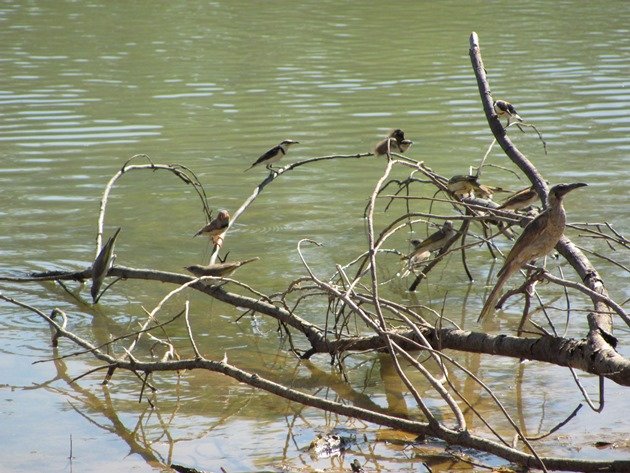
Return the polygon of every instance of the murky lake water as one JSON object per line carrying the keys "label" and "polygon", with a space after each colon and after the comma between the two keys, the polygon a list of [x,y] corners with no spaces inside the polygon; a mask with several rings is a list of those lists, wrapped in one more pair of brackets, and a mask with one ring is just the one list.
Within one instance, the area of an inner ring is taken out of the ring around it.
{"label": "murky lake water", "polygon": [[[286,160],[328,155],[364,153],[391,128],[401,127],[415,143],[409,154],[445,176],[464,173],[483,156],[490,139],[468,55],[469,32],[478,31],[493,93],[518,105],[519,112],[542,131],[550,150],[546,157],[534,134],[511,133],[515,141],[551,182],[588,181],[589,190],[569,198],[566,205],[571,222],[608,221],[627,236],[630,226],[627,185],[630,173],[630,4],[622,2],[375,2],[364,4],[345,2],[7,2],[0,3],[0,270],[5,274],[48,269],[83,269],[93,258],[99,199],[109,178],[134,154],[144,153],[159,163],[179,163],[193,169],[207,189],[212,208],[236,209],[266,174],[263,170],[242,171],[265,150],[286,138],[300,141]],[[102,371],[72,384],[72,378],[99,364],[84,357],[69,358],[62,364],[32,362],[52,357],[48,328],[34,314],[3,304],[0,322],[0,440],[3,471],[69,471],[70,435],[76,471],[159,471],[159,462],[175,462],[208,470],[242,471],[292,469],[313,463],[303,450],[316,434],[340,423],[346,433],[363,435],[365,425],[296,406],[214,374],[184,372],[179,380],[158,376],[157,411],[138,401],[139,380],[118,372],[109,388],[101,388]],[[237,273],[240,279],[265,293],[282,290],[303,272],[294,246],[305,236],[326,244],[322,249],[306,251],[314,269],[326,275],[366,249],[363,209],[385,162],[371,158],[320,163],[291,172],[269,187],[232,230],[230,246],[235,258],[261,257],[254,270]],[[126,175],[113,190],[106,222],[107,232],[122,226],[117,263],[173,271],[208,259],[207,242],[189,238],[205,221],[193,192],[170,175],[146,172]],[[237,310],[189,293],[193,306],[192,322],[202,353],[215,360],[227,352],[232,363],[288,383],[296,377],[306,387],[327,385],[328,358],[314,357],[314,365],[298,364],[278,342],[276,324],[262,318],[237,320]],[[583,399],[564,369],[469,355],[460,357],[470,369],[489,379],[529,432],[545,431],[562,421]],[[1,292],[48,312],[55,305],[69,312],[72,328],[85,338],[106,340],[110,333],[133,328],[171,287],[134,281],[117,284],[95,308],[51,284],[0,284]],[[544,454],[607,458],[630,453],[628,444],[617,450],[598,450],[593,446],[603,431],[613,440],[628,440],[627,391],[607,382],[607,407],[601,415],[584,409]],[[490,258],[480,254],[474,269],[479,279],[463,300],[468,282],[463,272],[440,269],[414,295],[404,292],[408,280],[383,286],[384,295],[440,308],[446,293],[449,316],[464,328],[475,330]],[[381,390],[386,363],[359,355],[348,360],[353,386],[383,407],[391,402]],[[384,458],[367,466],[382,471],[419,471],[419,463],[393,445],[359,442],[351,459]],[[612,296],[619,302],[630,297],[627,272],[595,258]],[[488,331],[517,327],[521,305],[483,326]],[[513,176],[497,168],[486,171],[487,179],[513,189],[521,186]],[[575,312],[567,335],[579,338],[587,333],[583,313]],[[579,244],[629,264],[627,255],[614,255],[599,241],[579,240]],[[170,333],[182,353],[191,354],[183,324]],[[628,330],[618,326],[619,352],[630,357]],[[321,323],[324,306],[313,306],[304,316]],[[513,168],[498,150],[490,156],[493,164]],[[596,394],[596,379],[581,374],[591,394]],[[435,471],[448,471],[449,462],[431,464]],[[323,468],[338,464],[327,460],[314,463]],[[459,264],[454,256],[445,268]],[[391,217],[378,215],[381,225]]]}

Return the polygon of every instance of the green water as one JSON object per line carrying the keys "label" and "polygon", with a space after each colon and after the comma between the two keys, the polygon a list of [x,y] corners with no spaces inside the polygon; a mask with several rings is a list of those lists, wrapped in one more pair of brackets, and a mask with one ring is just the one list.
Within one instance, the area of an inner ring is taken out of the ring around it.
{"label": "green water", "polygon": [[[267,174],[260,168],[242,173],[263,151],[286,138],[300,141],[285,160],[367,152],[389,129],[401,127],[415,144],[408,154],[446,176],[465,173],[482,158],[490,139],[468,55],[468,35],[476,30],[494,95],[515,102],[522,116],[541,130],[550,150],[546,156],[534,134],[512,133],[515,142],[551,182],[588,181],[589,191],[566,201],[571,222],[607,221],[627,235],[630,222],[625,181],[630,177],[630,6],[623,2],[286,2],[28,2],[0,3],[0,269],[4,274],[35,270],[87,268],[94,256],[97,212],[105,184],[130,156],[142,153],[161,163],[179,163],[192,169],[206,187],[211,208],[235,210]],[[83,379],[78,387],[68,381],[97,363],[84,357],[67,359],[67,379],[54,379],[65,368],[31,362],[52,357],[47,327],[33,314],[2,304],[0,356],[0,442],[11,457],[2,459],[7,471],[42,470],[69,471],[69,437],[73,437],[73,467],[81,471],[160,471],[157,462],[173,461],[208,470],[251,471],[314,463],[302,450],[317,433],[337,424],[336,419],[245,388],[215,374],[184,373],[179,381],[160,376],[157,412],[150,413],[145,402],[137,404],[138,380],[120,373],[108,389],[100,387],[101,372]],[[263,292],[280,291],[304,272],[295,247],[301,238],[311,238],[325,245],[305,252],[314,270],[325,276],[366,249],[364,206],[384,168],[383,160],[368,159],[329,161],[299,168],[271,184],[232,229],[228,243],[232,259],[260,257],[239,279]],[[117,246],[118,264],[174,271],[208,260],[207,242],[190,238],[206,221],[192,190],[167,173],[142,172],[125,175],[111,193],[105,231],[123,227]],[[288,383],[296,377],[305,386],[329,385],[327,357],[314,357],[315,368],[298,364],[278,341],[276,324],[261,317],[236,321],[240,311],[189,293],[192,323],[203,354],[219,360],[227,352],[231,362]],[[107,338],[108,333],[131,329],[172,287],[132,281],[117,284],[95,309],[51,284],[0,284],[0,291],[46,311],[57,305],[71,314],[71,327],[86,338]],[[582,398],[564,370],[470,356],[461,359],[492,380],[531,431],[550,429],[573,410]],[[394,280],[382,288],[385,296],[441,308],[445,295],[454,321],[474,331],[490,259],[480,251],[470,256],[477,282],[463,299],[469,285],[454,256],[412,295],[404,292],[410,281]],[[582,412],[547,455],[572,455],[577,444],[586,458],[602,458],[620,453],[591,448],[601,427],[613,438],[625,438],[630,424],[615,413],[624,406],[624,390],[611,384],[604,413]],[[355,356],[348,360],[353,386],[384,406],[379,360]],[[620,302],[630,297],[627,274],[618,267],[595,260],[612,295]],[[381,471],[419,471],[386,444],[377,444]],[[523,185],[510,173],[494,167],[485,172],[488,182],[515,189]],[[487,330],[515,329],[520,308],[518,303],[507,316],[493,320]],[[580,244],[630,264],[626,255],[611,253],[602,242],[581,239]],[[182,353],[191,354],[182,323],[171,334]],[[322,323],[324,302],[304,309],[303,317]],[[578,314],[570,323],[569,336],[584,336],[585,323]],[[381,275],[385,280],[396,273],[398,264],[386,259]],[[498,150],[490,155],[490,163],[514,169]],[[404,208],[400,206],[376,218],[381,227]],[[619,329],[620,352],[628,356],[628,333]],[[400,234],[390,244],[405,252],[407,235]],[[350,434],[366,426],[341,419]],[[368,444],[361,444],[352,458],[367,458]],[[513,388],[522,369],[522,397]],[[584,376],[590,391],[595,392],[596,381]],[[447,471],[449,466],[435,465],[433,471]],[[331,467],[330,459],[315,465]]]}

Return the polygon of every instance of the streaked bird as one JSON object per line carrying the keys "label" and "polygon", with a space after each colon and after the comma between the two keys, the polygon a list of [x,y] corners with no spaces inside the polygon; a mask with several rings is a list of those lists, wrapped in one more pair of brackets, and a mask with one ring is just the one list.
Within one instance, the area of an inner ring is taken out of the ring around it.
{"label": "streaked bird", "polygon": [[221,246],[223,239],[223,235],[229,226],[230,216],[227,210],[220,210],[215,218],[197,232],[193,237],[200,236],[208,236],[211,240],[214,246]]}
{"label": "streaked bird", "polygon": [[94,303],[98,302],[100,289],[109,270],[113,264],[115,259],[114,248],[115,242],[121,230],[120,226],[111,238],[110,237],[97,256],[92,266],[92,278],[91,295]]}
{"label": "streaked bird", "polygon": [[526,208],[532,205],[539,199],[538,195],[533,186],[531,186],[520,190],[513,194],[504,201],[497,209],[503,210],[518,211]]}
{"label": "streaked bird", "polygon": [[278,145],[272,148],[259,157],[251,166],[244,171],[245,172],[258,165],[264,164],[267,169],[271,171],[272,169],[270,165],[278,161],[287,154],[288,148],[293,145],[299,143],[298,141],[288,140],[284,140]]}
{"label": "streaked bird", "polygon": [[549,190],[548,207],[526,226],[507,256],[503,266],[498,273],[498,279],[488,298],[485,303],[478,320],[479,321],[493,311],[498,300],[502,287],[513,274],[531,261],[544,256],[553,250],[563,234],[566,223],[566,214],[563,205],[563,198],[569,191],[588,185],[584,183],[575,183],[571,184],[558,184]]}
{"label": "streaked bird", "polygon": [[512,118],[516,119],[517,121],[522,122],[523,121],[517,112],[515,108],[510,102],[503,100],[495,100],[493,103],[493,107],[495,112],[499,118],[503,117],[507,115],[507,125],[509,125]]}
{"label": "streaked bird", "polygon": [[207,265],[191,265],[184,268],[197,277],[211,276],[218,277],[228,277],[243,265],[258,260],[259,260],[258,256],[247,260],[230,262],[218,263]]}

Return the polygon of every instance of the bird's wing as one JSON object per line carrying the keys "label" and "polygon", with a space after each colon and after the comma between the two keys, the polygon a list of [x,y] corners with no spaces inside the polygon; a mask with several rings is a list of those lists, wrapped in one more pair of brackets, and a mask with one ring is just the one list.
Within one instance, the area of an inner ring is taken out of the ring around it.
{"label": "bird's wing", "polygon": [[502,275],[509,263],[519,258],[522,264],[538,256],[536,255],[530,256],[526,256],[526,250],[532,243],[543,231],[546,227],[548,222],[547,214],[543,212],[526,226],[522,233],[519,236],[506,258],[506,262],[499,272],[496,274],[500,277]]}
{"label": "bird's wing", "polygon": [[272,158],[278,154],[279,152],[283,152],[282,148],[279,146],[277,146],[273,148],[264,153],[263,155],[259,157],[253,165],[254,166],[258,164],[262,163]]}

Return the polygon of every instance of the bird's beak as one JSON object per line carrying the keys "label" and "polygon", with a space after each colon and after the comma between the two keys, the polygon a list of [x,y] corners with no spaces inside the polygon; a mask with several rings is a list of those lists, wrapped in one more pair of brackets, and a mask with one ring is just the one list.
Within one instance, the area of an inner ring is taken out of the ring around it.
{"label": "bird's beak", "polygon": [[589,185],[585,183],[575,183],[567,185],[566,192],[564,193],[570,192],[570,191],[580,187],[584,187]]}

